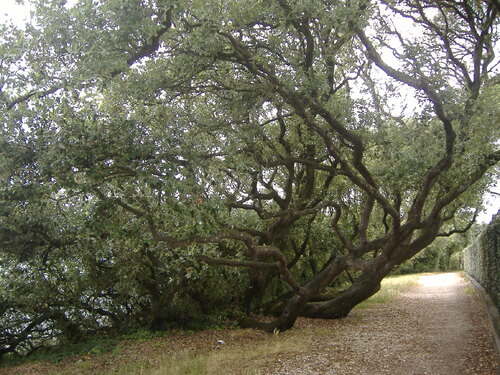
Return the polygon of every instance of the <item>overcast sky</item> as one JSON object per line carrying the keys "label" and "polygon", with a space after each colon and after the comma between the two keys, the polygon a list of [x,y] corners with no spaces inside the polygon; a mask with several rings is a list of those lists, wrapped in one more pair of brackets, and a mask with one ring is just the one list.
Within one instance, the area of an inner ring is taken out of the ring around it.
{"label": "overcast sky", "polygon": [[[25,24],[29,17],[29,9],[27,5],[20,5],[14,0],[0,0],[2,6],[0,12],[0,24],[10,20],[19,25]],[[484,202],[486,209],[478,218],[478,221],[482,223],[486,223],[490,222],[492,217],[500,208],[500,195],[488,194],[485,197]],[[500,183],[496,183],[498,184],[491,190],[497,193],[500,193]]]}
{"label": "overcast sky", "polygon": [[17,24],[22,24],[26,21],[29,16],[29,8],[25,5],[21,5],[17,4],[15,0],[1,0],[0,21],[1,23],[5,23],[5,21],[10,20],[14,21]]}

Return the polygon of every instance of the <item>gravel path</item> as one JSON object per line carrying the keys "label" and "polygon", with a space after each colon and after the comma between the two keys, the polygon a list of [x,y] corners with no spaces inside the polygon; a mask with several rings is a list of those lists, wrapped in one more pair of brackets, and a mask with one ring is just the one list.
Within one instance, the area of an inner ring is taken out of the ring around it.
{"label": "gravel path", "polygon": [[478,295],[473,291],[472,286],[457,273],[447,273],[434,275],[422,276],[418,285],[409,289],[393,302],[368,309],[361,309],[353,311],[350,316],[340,321],[304,322],[298,324],[319,324],[331,333],[313,338],[312,347],[310,351],[270,360],[267,369],[260,374],[271,375],[301,375],[305,374],[354,375],[491,375],[500,374],[497,354],[491,329],[484,306]]}

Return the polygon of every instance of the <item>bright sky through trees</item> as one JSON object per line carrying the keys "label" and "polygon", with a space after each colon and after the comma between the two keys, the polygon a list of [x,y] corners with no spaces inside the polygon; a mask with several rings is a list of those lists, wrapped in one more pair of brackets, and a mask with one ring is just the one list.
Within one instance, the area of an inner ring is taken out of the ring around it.
{"label": "bright sky through trees", "polygon": [[[21,1],[11,0],[2,0],[2,9],[0,13],[0,23],[5,23],[11,21],[15,24],[22,26],[25,22],[29,20],[30,14],[29,6],[26,1],[20,0]],[[494,188],[485,194],[483,202],[485,208],[479,215],[477,220],[481,223],[489,223],[491,220],[493,215],[497,213],[500,209],[500,185],[498,182],[494,187]],[[409,100],[410,102],[415,101],[409,93],[407,97],[400,99],[406,102]],[[415,107],[412,103],[411,107]]]}
{"label": "bright sky through trees", "polygon": [[27,5],[20,4],[14,0],[2,0],[2,9],[0,13],[0,22],[4,23],[9,20],[12,20],[15,24],[22,25],[29,17],[29,9]]}

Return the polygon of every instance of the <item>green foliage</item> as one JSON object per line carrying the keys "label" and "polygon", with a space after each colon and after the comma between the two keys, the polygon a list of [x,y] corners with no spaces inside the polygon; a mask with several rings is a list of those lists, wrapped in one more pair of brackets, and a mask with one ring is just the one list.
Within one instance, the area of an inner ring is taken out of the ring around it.
{"label": "green foliage", "polygon": [[468,247],[463,249],[464,267],[465,271],[482,285],[495,303],[497,307],[500,306],[500,293],[499,280],[500,260],[499,251],[500,247],[499,243],[500,233],[500,215],[497,213],[493,218],[490,224],[485,227]]}
{"label": "green foliage", "polygon": [[[474,216],[483,192],[495,178],[494,164],[498,161],[498,108],[488,104],[499,95],[495,67],[496,15],[489,2],[460,5],[474,8],[459,17],[445,1],[433,21],[422,16],[414,2],[379,5],[358,1],[229,1],[81,0],[76,4],[36,0],[34,18],[24,29],[3,25],[0,40],[0,262],[0,353],[35,353],[40,346],[80,342],[83,337],[101,330],[165,330],[174,325],[197,327],[255,311],[283,297],[291,302],[300,285],[316,297],[327,287],[360,283],[370,275],[374,286],[395,267],[428,247],[417,261],[403,265],[402,270],[450,269],[461,237],[430,245],[440,231],[462,231]],[[394,29],[398,13],[414,24],[423,38],[414,38]],[[391,47],[396,51],[394,69],[381,63],[376,52]],[[406,95],[419,107],[409,111],[394,108],[394,97]],[[337,264],[339,273],[326,272]]]}
{"label": "green foliage", "polygon": [[68,357],[79,356],[92,356],[117,351],[119,346],[117,338],[103,337],[94,337],[82,341],[82,342],[71,344],[47,346],[38,350],[29,356],[28,358],[19,356],[7,355],[2,363],[2,366],[11,366],[20,364],[29,361],[48,361],[57,363]]}
{"label": "green foliage", "polygon": [[126,333],[122,333],[120,336],[121,339],[134,340],[140,341],[147,340],[159,337],[164,337],[170,335],[169,331],[156,332],[152,332],[149,330],[143,328],[135,330]]}
{"label": "green foliage", "polygon": [[469,234],[455,234],[450,237],[442,237],[437,239],[429,246],[413,258],[407,261],[395,270],[392,274],[422,273],[420,272],[439,272],[456,271],[462,268],[462,250],[469,245],[473,239],[473,236]]}

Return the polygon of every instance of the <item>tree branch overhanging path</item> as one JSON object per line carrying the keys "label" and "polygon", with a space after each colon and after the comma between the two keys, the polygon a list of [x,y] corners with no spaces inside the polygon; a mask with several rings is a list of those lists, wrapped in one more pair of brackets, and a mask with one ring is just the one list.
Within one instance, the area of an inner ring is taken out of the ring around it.
{"label": "tree branch overhanging path", "polygon": [[[325,334],[312,337],[309,347],[279,360],[268,359],[266,368],[261,371],[267,375],[291,372],[298,375],[316,373],[332,374],[336,373],[383,374],[408,373],[456,374],[494,374],[498,366],[498,357],[492,327],[488,319],[484,304],[480,296],[471,291],[472,285],[461,277],[459,273],[436,273],[421,275],[417,284],[404,290],[400,296],[390,302],[354,310],[352,316],[340,322],[332,321],[323,321],[319,324]],[[315,324],[305,319],[297,323],[305,331]]]}
{"label": "tree branch overhanging path", "polygon": [[[78,302],[75,312],[98,314],[105,298],[106,317],[116,323],[142,309],[149,309],[152,327],[162,327],[177,293],[189,290],[192,279],[207,271],[205,266],[236,267],[243,308],[250,314],[271,304],[278,317],[268,324],[246,319],[246,324],[272,332],[290,329],[298,317],[344,318],[354,306],[377,292],[384,276],[431,244],[438,235],[464,232],[474,220],[483,193],[492,183],[500,156],[497,100],[499,96],[497,46],[498,10],[493,2],[417,1],[346,2],[277,0],[269,2],[166,2],[144,1],[85,3],[76,8],[38,3],[35,26],[23,33],[13,28],[3,36],[1,73],[2,149],[0,157],[5,180],[2,186],[2,210],[16,215],[2,216],[2,244],[6,258],[14,256],[36,263],[41,253],[44,284],[50,290],[69,277],[57,263],[66,257],[90,274],[117,270],[97,288],[91,280],[81,296],[61,294],[61,304]],[[321,293],[348,274],[350,283],[336,296],[325,300]],[[413,111],[400,111],[394,97],[408,96],[415,102]],[[418,38],[404,30],[410,27],[418,31]],[[67,324],[48,317],[57,326]],[[15,348],[16,338],[6,348]],[[40,316],[39,306],[31,313]]]}

